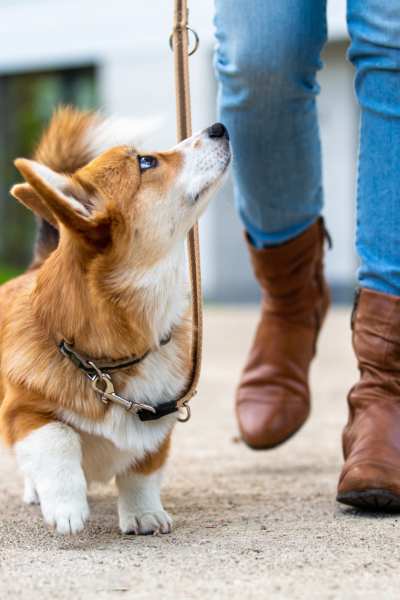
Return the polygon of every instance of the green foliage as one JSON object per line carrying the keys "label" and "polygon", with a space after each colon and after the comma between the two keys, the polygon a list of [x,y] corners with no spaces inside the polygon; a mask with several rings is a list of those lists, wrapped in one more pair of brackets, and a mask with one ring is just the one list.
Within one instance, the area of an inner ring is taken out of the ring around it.
{"label": "green foliage", "polygon": [[13,278],[17,276],[21,273],[21,270],[20,270],[0,264],[0,285]]}
{"label": "green foliage", "polygon": [[[15,158],[21,156],[30,157],[40,136],[54,109],[60,104],[73,104],[83,109],[96,108],[96,87],[95,70],[92,66],[56,71],[37,72],[22,74],[0,76],[0,150],[0,269],[2,264],[7,266],[12,273],[25,267],[30,262],[35,230],[35,222],[32,214],[9,196],[8,192],[12,185],[21,180],[13,164]],[[6,272],[1,270],[0,277],[8,277]]]}

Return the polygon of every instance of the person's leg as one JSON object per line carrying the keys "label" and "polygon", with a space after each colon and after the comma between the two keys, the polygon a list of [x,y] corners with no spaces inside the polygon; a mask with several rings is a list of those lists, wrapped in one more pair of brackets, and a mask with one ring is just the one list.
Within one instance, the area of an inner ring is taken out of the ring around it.
{"label": "person's leg", "polygon": [[400,6],[398,0],[348,0],[348,23],[351,40],[349,56],[356,69],[356,90],[361,112],[357,223],[357,249],[360,259],[358,278],[360,287],[353,316],[353,343],[360,370],[360,380],[351,390],[348,397],[350,413],[343,437],[345,462],[339,483],[338,500],[344,503],[371,509],[400,509],[400,214]]}
{"label": "person's leg", "polygon": [[357,249],[360,260],[358,279],[360,287],[400,296],[400,82],[400,4],[398,0],[349,0],[348,17],[349,31],[352,39],[349,56],[356,69],[355,89],[361,110],[360,146],[357,213]]}
{"label": "person's leg", "polygon": [[217,42],[215,65],[220,84],[219,97],[220,118],[230,132],[234,154],[235,192],[239,213],[247,230],[256,246],[280,244],[303,232],[319,217],[322,206],[321,156],[315,97],[319,90],[315,75],[321,66],[320,53],[326,39],[326,0],[222,0],[216,0],[216,14],[215,19]]}
{"label": "person's leg", "polygon": [[262,315],[236,397],[237,415],[242,437],[252,448],[270,448],[284,441],[299,429],[309,415],[310,401],[308,379],[309,366],[315,351],[316,339],[328,305],[328,294],[322,274],[322,255],[324,231],[320,215],[322,205],[321,160],[315,98],[318,91],[316,74],[321,65],[320,53],[326,38],[326,0],[216,0],[217,48],[215,62],[220,86],[219,97],[220,117],[229,130],[233,147],[236,200],[247,234],[248,246],[255,273],[263,292]]}

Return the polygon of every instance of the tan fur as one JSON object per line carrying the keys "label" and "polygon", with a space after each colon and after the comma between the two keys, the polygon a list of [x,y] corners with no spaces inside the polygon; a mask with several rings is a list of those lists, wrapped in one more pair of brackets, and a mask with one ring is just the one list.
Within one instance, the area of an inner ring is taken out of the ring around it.
{"label": "tan fur", "polygon": [[144,459],[143,459],[137,463],[132,467],[132,472],[143,475],[148,475],[160,469],[165,463],[167,459],[170,450],[171,440],[170,434],[164,441],[161,445],[157,452],[150,454],[146,455]]}
{"label": "tan fur", "polygon": [[78,111],[72,107],[64,106],[55,111],[47,129],[43,135],[34,154],[34,159],[46,165],[55,171],[61,173],[72,174],[85,165],[89,163],[92,157],[90,152],[90,148],[86,134],[87,130],[95,123],[100,123],[102,119],[97,113]]}

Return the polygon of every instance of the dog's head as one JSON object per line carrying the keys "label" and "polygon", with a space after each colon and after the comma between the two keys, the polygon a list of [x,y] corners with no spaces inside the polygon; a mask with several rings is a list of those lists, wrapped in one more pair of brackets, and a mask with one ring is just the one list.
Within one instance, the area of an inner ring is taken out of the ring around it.
{"label": "dog's head", "polygon": [[167,152],[154,152],[143,155],[134,147],[126,145],[110,148],[71,175],[62,175],[37,162],[18,158],[15,163],[27,183],[13,187],[12,194],[61,230],[61,236],[72,237],[89,250],[95,253],[117,252],[120,257],[125,256],[142,263],[153,264],[168,253],[178,241],[182,240],[204,210],[210,197],[221,182],[229,164],[231,155],[228,132],[222,124],[217,123],[180,143]]}

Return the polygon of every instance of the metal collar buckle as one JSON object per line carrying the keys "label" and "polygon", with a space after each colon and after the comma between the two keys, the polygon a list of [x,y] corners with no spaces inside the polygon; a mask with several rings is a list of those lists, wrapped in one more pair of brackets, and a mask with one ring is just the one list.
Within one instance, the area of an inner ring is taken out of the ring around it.
{"label": "metal collar buckle", "polygon": [[102,402],[106,404],[111,401],[124,407],[129,412],[136,413],[140,410],[145,410],[154,413],[156,412],[155,408],[149,405],[126,399],[116,394],[113,382],[110,375],[101,371],[93,361],[89,361],[90,366],[92,367],[96,374],[93,376],[88,376],[91,381],[92,387],[95,392],[99,394]]}

